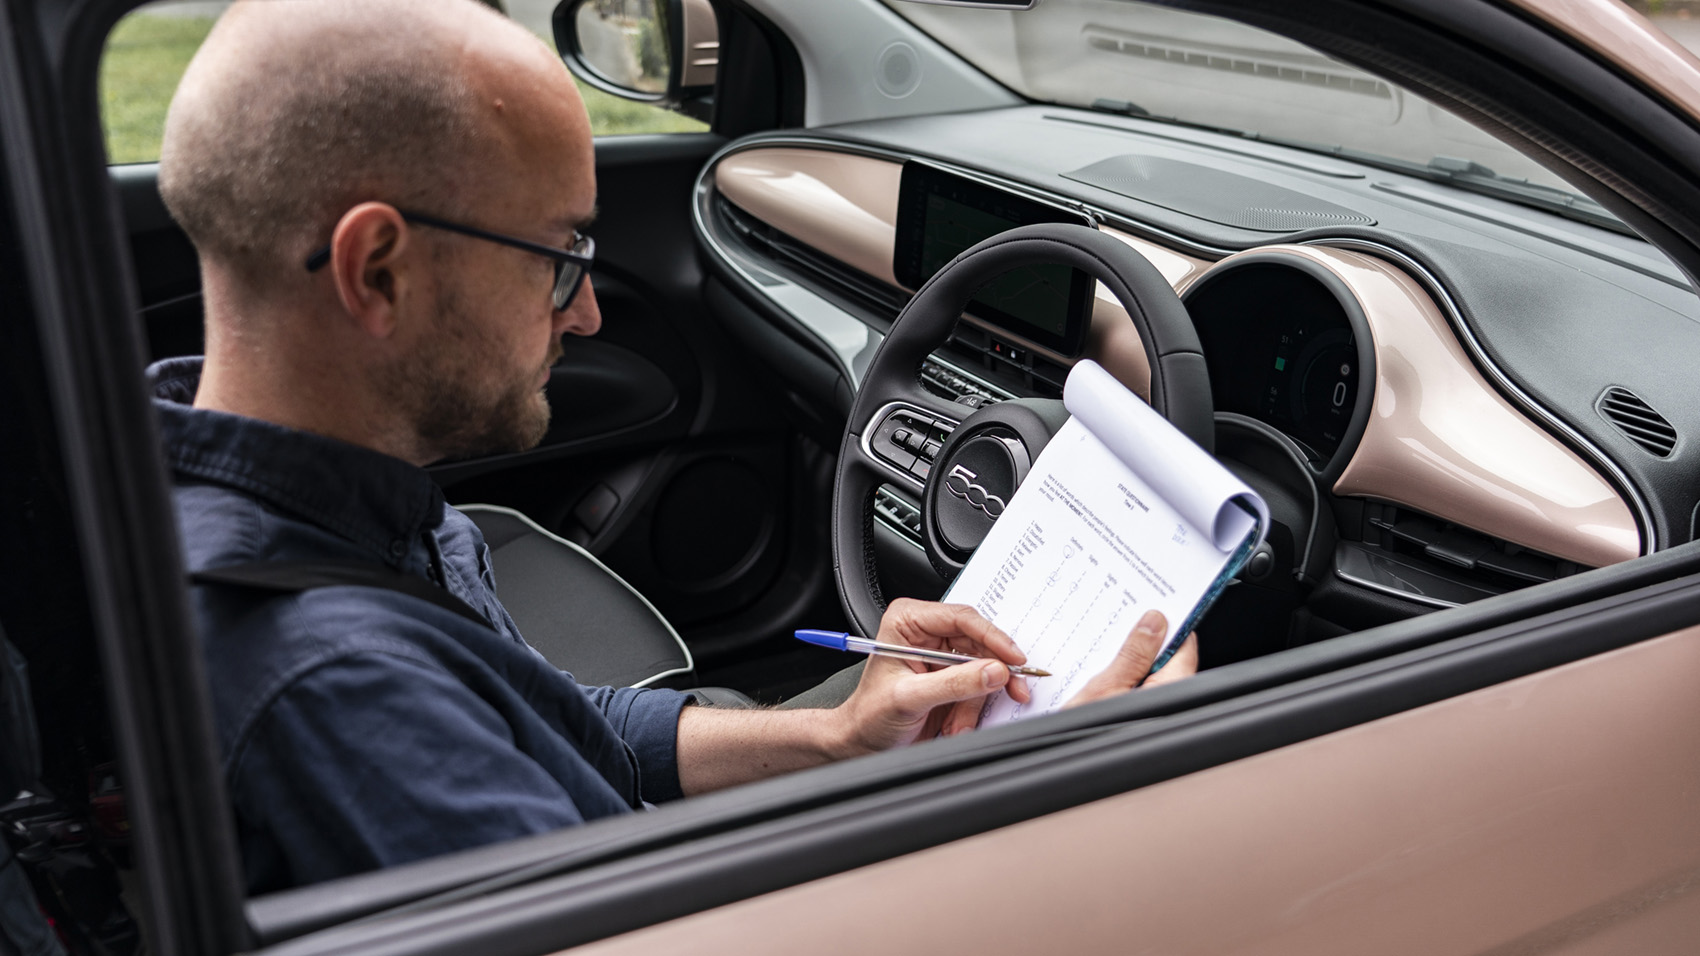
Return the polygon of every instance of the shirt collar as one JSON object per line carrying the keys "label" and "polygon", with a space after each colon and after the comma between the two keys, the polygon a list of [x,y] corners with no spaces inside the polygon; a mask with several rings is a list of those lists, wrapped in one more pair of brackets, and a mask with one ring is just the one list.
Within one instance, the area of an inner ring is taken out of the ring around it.
{"label": "shirt collar", "polygon": [[373,550],[389,564],[399,566],[422,532],[441,523],[444,503],[440,488],[422,468],[388,455],[338,440],[239,415],[191,407],[203,370],[201,357],[167,359],[150,366],[147,372],[169,464],[178,476],[234,487]]}

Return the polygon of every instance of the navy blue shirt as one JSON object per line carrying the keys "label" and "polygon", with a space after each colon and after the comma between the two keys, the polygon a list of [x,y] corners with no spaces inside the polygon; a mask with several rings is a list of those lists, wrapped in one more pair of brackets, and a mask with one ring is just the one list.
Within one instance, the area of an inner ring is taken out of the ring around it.
{"label": "navy blue shirt", "polygon": [[419,467],[371,450],[244,417],[190,407],[200,376],[200,359],[172,359],[149,368],[189,570],[254,561],[367,561],[415,574],[446,588],[490,620],[487,629],[426,601],[389,590],[336,585],[283,596],[216,584],[194,587],[192,602],[204,649],[218,735],[250,892],[273,891],[580,823],[679,796],[675,735],[685,695],[667,690],[583,688],[526,644],[496,595],[487,547],[472,520],[446,504],[435,482]]}

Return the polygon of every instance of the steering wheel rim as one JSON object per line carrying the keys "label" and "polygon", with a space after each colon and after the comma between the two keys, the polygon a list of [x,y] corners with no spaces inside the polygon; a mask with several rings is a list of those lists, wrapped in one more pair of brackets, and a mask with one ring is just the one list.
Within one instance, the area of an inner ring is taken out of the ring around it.
{"label": "steering wheel rim", "polygon": [[[873,551],[874,493],[882,483],[896,485],[928,502],[945,469],[937,469],[924,481],[873,452],[874,431],[892,432],[893,410],[916,409],[919,415],[958,423],[934,461],[941,466],[952,460],[952,444],[964,436],[980,413],[925,390],[917,374],[925,357],[945,344],[972,296],[988,281],[1013,268],[1045,264],[1069,264],[1103,283],[1125,308],[1143,344],[1151,370],[1150,405],[1208,452],[1213,446],[1213,409],[1208,376],[1199,340],[1186,311],[1167,280],[1140,253],[1106,233],[1077,224],[1036,224],[1005,231],[966,250],[928,280],[905,307],[871,360],[850,413],[839,452],[833,502],[834,570],[842,601],[854,627],[869,635],[875,634],[886,603],[879,587]],[[1029,447],[1042,444],[1066,414],[1022,414],[1017,408],[1010,430]],[[933,514],[924,512],[931,561],[942,572],[948,569],[934,551]],[[1040,419],[1054,424],[1035,427]]]}

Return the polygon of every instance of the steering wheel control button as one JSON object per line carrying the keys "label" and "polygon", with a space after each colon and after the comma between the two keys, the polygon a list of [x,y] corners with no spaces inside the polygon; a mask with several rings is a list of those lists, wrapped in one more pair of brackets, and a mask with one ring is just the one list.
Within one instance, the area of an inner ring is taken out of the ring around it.
{"label": "steering wheel control button", "polygon": [[911,473],[924,482],[929,478],[934,464],[924,456],[918,457],[910,469]]}
{"label": "steering wheel control button", "polygon": [[869,446],[876,455],[902,471],[908,471],[915,461],[915,451],[921,446],[918,442],[913,450],[905,446],[917,438],[917,432],[924,434],[931,423],[929,419],[915,420],[915,416],[899,411],[886,416],[875,431]]}
{"label": "steering wheel control button", "polygon": [[930,463],[935,460],[941,448],[941,443],[937,441],[928,441],[921,449],[919,453],[919,457]]}
{"label": "steering wheel control button", "polygon": [[939,534],[945,544],[958,552],[969,552],[978,547],[1013,495],[1017,483],[1016,464],[1006,440],[992,433],[971,438],[958,447],[946,467],[937,496],[934,517]]}

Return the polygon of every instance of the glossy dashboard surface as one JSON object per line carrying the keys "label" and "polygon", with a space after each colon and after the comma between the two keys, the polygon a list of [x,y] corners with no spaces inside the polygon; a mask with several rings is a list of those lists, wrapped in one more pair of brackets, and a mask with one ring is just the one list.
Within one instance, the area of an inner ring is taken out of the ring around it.
{"label": "glossy dashboard surface", "polygon": [[[1349,436],[1344,467],[1331,488],[1336,494],[1396,503],[1578,564],[1597,566],[1631,558],[1641,551],[1641,538],[1630,506],[1599,471],[1499,394],[1470,361],[1438,304],[1416,279],[1388,260],[1325,245],[1273,244],[1256,248],[1259,256],[1275,255],[1313,263],[1339,279],[1368,319],[1376,357],[1372,411],[1361,436]],[[713,169],[715,189],[739,208],[852,268],[896,287],[892,260],[900,162],[821,146],[754,147],[725,155]],[[1129,386],[1142,394],[1150,381],[1143,348],[1121,308],[1100,286],[1087,354],[1101,361]],[[1146,256],[1180,292],[1219,271],[1233,268],[1245,252],[1215,262],[1111,227],[1110,232]]]}

